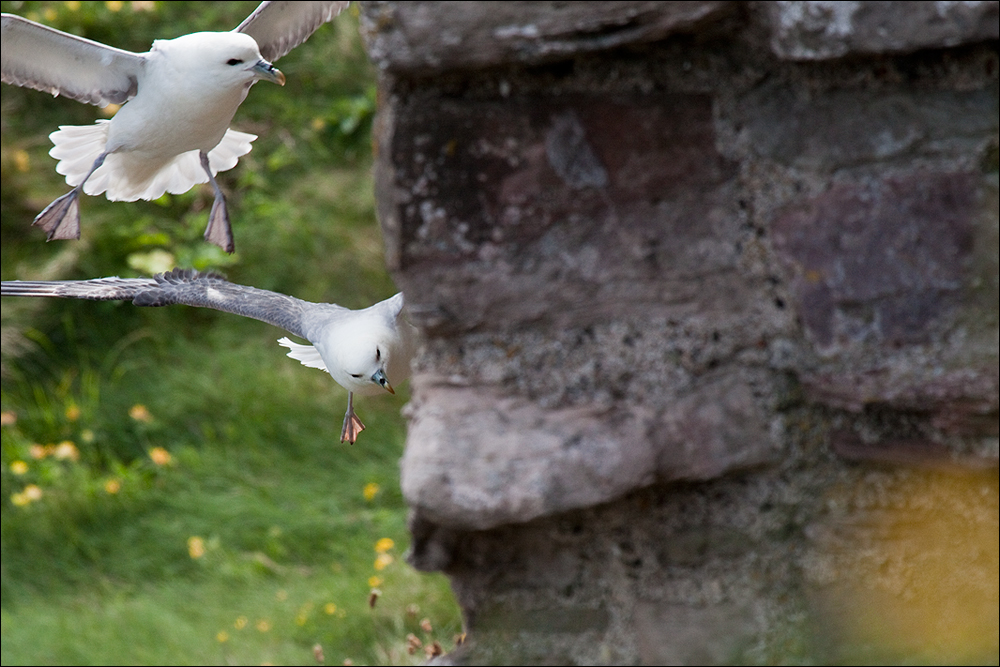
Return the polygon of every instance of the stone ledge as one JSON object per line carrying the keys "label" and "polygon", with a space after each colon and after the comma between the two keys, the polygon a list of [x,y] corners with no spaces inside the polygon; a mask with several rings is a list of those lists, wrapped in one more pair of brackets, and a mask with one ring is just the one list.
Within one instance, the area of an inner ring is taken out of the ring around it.
{"label": "stone ledge", "polygon": [[626,45],[657,41],[679,32],[690,31],[721,16],[736,3],[719,1],[677,2],[606,2],[540,2],[467,3],[451,2],[362,2],[362,29],[370,56],[381,69],[403,75],[425,75],[457,69],[476,69],[513,63],[537,64]]}
{"label": "stone ledge", "polygon": [[814,1],[738,3],[730,1],[666,2],[516,2],[494,3],[422,2],[362,2],[361,26],[370,56],[380,69],[402,76],[413,77],[515,64],[535,65],[626,46],[665,40],[680,34],[707,33],[725,17],[739,16],[727,30],[737,30],[757,22],[769,34],[770,48],[777,57],[790,60],[824,60],[856,55],[905,53],[923,49],[948,47],[1000,38],[1000,2],[840,2]]}
{"label": "stone ledge", "polygon": [[[401,465],[403,495],[422,520],[452,529],[481,530],[607,502],[635,489],[661,481],[711,479],[726,473],[776,461],[780,452],[769,430],[769,421],[750,388],[734,376],[723,375],[701,385],[661,410],[642,406],[616,406],[546,409],[527,399],[500,395],[486,387],[456,387],[424,375],[413,378],[414,395],[407,447]],[[461,451],[474,452],[474,456],[460,457]]]}
{"label": "stone ledge", "polygon": [[1000,3],[994,1],[980,2],[841,2],[821,1],[763,2],[771,31],[771,48],[778,57],[795,60],[822,60],[850,55],[911,52],[919,49],[951,47],[1000,37]]}

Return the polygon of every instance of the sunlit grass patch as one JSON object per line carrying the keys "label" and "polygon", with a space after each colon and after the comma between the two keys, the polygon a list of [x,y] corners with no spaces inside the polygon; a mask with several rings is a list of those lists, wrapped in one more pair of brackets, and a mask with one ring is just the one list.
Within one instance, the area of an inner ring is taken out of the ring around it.
{"label": "sunlit grass patch", "polygon": [[[15,495],[3,511],[4,613],[19,630],[3,646],[4,659],[38,655],[34,645],[21,639],[50,632],[66,595],[84,594],[98,601],[97,617],[105,621],[84,624],[96,645],[115,642],[127,632],[152,633],[134,625],[151,618],[190,638],[162,645],[163,654],[190,661],[192,654],[207,662],[302,662],[319,644],[327,657],[365,662],[419,663],[421,652],[407,653],[406,635],[422,631],[414,609],[436,610],[442,629],[439,644],[462,629],[444,578],[419,575],[398,558],[406,546],[405,512],[395,475],[403,434],[398,404],[374,401],[364,409],[372,426],[355,448],[338,443],[328,396],[293,396],[303,421],[292,431],[276,417],[290,409],[283,401],[256,419],[221,418],[214,401],[154,403],[159,394],[190,383],[190,368],[179,364],[136,386],[131,401],[106,406],[70,390],[67,396],[88,409],[71,421],[59,401],[42,398],[31,410],[52,412],[22,420],[14,409],[4,428],[4,494]],[[85,429],[107,430],[101,425],[105,408],[133,427],[125,431],[142,442],[131,461],[96,455],[99,436],[48,443],[35,442],[32,424],[47,433],[79,433]],[[209,628],[182,622],[187,608],[205,586],[228,592],[199,602],[219,614]],[[123,614],[116,599],[137,592],[157,609]],[[67,640],[48,644],[47,650],[78,656],[91,645]],[[236,379],[215,378],[246,405],[259,399],[241,396],[235,387],[247,383],[238,372]],[[145,662],[151,657],[136,647],[120,648],[119,661]],[[187,423],[188,435],[172,438],[170,448],[155,443]],[[36,398],[60,389],[43,383],[29,394]],[[97,397],[110,395],[100,378],[95,379]],[[90,651],[87,661],[111,660],[104,653]],[[380,588],[379,604],[369,605],[372,586]],[[120,382],[144,376],[112,372]],[[265,395],[280,393],[277,386],[261,388]]]}

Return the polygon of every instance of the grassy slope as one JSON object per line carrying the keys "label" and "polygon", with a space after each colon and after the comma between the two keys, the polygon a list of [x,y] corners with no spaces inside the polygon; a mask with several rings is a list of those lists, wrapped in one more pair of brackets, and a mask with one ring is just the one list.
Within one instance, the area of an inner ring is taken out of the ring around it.
{"label": "grassy slope", "polygon": [[[407,539],[397,473],[405,426],[399,412],[407,396],[362,398],[356,407],[369,428],[353,447],[336,442],[347,396],[328,376],[285,358],[274,327],[222,313],[187,308],[139,309],[123,304],[4,299],[2,409],[10,422],[2,428],[2,663],[303,663],[320,643],[329,662],[407,662],[406,633],[450,645],[461,624],[444,578],[419,575],[402,562]],[[228,258],[200,240],[212,194],[207,187],[155,202],[113,203],[92,196],[82,199],[83,241],[46,244],[29,221],[49,200],[67,190],[48,155],[47,134],[60,124],[88,123],[102,115],[96,108],[4,85],[2,105],[2,278],[148,275],[162,263],[221,269],[234,281],[358,308],[393,294],[374,217],[368,132],[374,102],[373,75],[360,50],[355,17],[345,15],[280,61],[288,86],[255,85],[233,126],[260,134],[253,151],[221,179],[230,199],[238,253]],[[229,29],[251,11],[255,3],[174,3],[136,12],[133,4],[3,3],[3,9],[130,50],[145,50],[152,39],[205,29]],[[70,442],[79,459],[34,458],[32,446]],[[390,537],[392,562],[376,572],[376,541]],[[43,491],[40,499],[18,505],[30,484]],[[170,464],[158,465],[149,456],[159,447],[171,454]],[[373,611],[367,604],[373,582],[383,593]],[[362,494],[367,484],[379,486],[372,498]],[[203,546],[203,556],[192,558],[192,544]],[[419,627],[425,616],[434,628],[429,633]]]}

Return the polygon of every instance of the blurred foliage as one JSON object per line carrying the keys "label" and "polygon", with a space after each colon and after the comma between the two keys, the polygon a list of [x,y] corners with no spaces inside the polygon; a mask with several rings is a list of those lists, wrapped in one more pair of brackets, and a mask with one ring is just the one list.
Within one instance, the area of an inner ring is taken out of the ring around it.
{"label": "blurred foliage", "polygon": [[[422,649],[410,654],[407,633],[451,647],[461,624],[444,577],[417,574],[402,561],[408,538],[397,472],[406,428],[399,412],[407,395],[362,398],[356,406],[368,427],[354,447],[337,442],[347,394],[327,375],[287,359],[275,340],[285,333],[255,321],[209,310],[189,308],[139,309],[127,303],[5,298],[2,311],[2,435],[0,579],[3,663],[170,663],[311,662],[318,643],[329,662],[422,662]],[[201,239],[213,193],[208,185],[150,202],[109,202],[99,196],[81,198],[82,241],[48,243],[30,221],[48,202],[69,190],[48,154],[48,134],[63,124],[90,124],[107,110],[4,84],[0,113],[0,273],[5,280],[144,276],[176,265],[221,270],[230,280],[311,300],[363,307],[394,293],[374,213],[370,133],[375,106],[374,73],[360,45],[354,7],[279,61],[288,85],[255,84],[232,126],[259,135],[251,152],[218,178],[229,200],[237,251],[230,257]],[[2,10],[123,49],[145,52],[154,40],[202,30],[231,30],[256,7],[254,2],[2,2]],[[372,587],[382,590],[374,609],[367,604]]]}

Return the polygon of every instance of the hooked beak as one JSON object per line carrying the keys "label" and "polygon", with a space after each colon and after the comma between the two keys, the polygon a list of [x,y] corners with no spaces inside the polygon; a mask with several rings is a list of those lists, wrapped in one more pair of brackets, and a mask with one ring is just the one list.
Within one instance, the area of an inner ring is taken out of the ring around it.
{"label": "hooked beak", "polygon": [[284,87],[286,80],[284,74],[268,61],[261,59],[250,70],[255,72],[259,79],[266,80]]}
{"label": "hooked beak", "polygon": [[371,377],[372,381],[380,385],[387,390],[390,394],[395,394],[394,390],[389,383],[383,369],[380,369]]}

